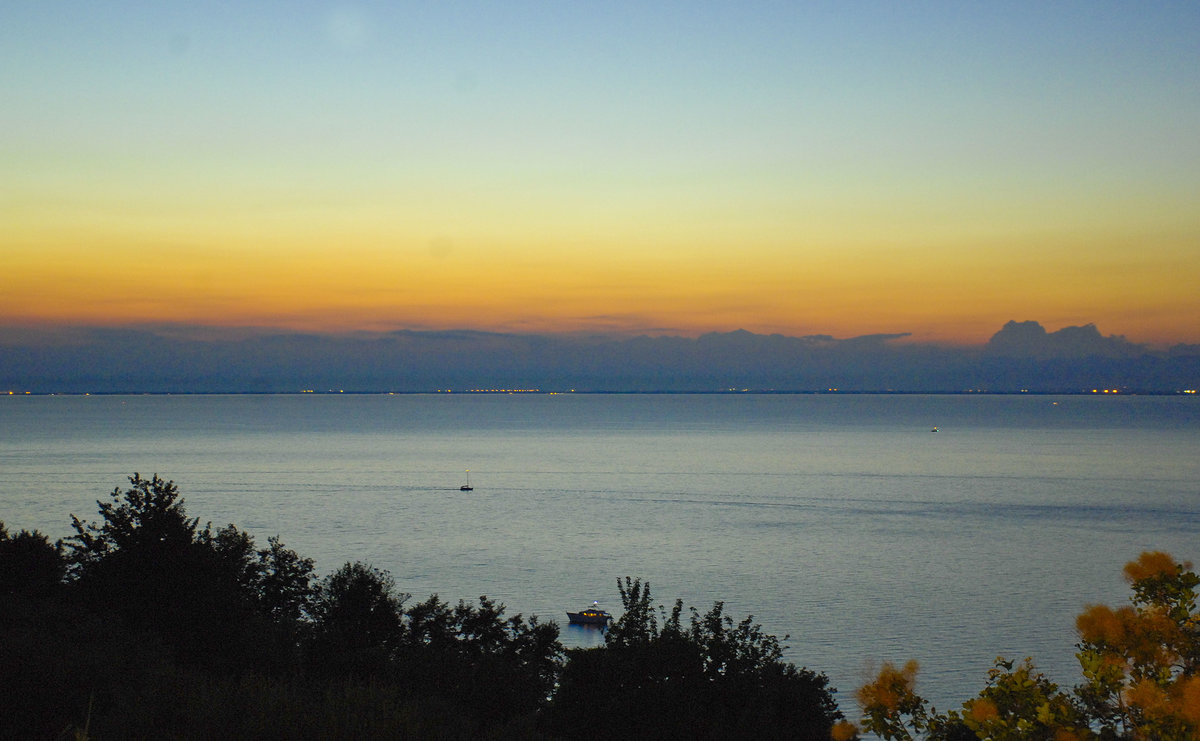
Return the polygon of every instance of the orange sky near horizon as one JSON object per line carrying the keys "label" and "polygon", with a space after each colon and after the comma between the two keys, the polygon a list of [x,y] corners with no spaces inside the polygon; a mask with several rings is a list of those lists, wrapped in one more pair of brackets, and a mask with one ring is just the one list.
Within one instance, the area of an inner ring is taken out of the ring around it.
{"label": "orange sky near horizon", "polygon": [[96,258],[97,233],[93,227],[87,248],[73,249],[38,242],[35,250],[9,255],[0,293],[0,312],[8,323],[129,324],[152,322],[279,327],[317,331],[474,328],[501,331],[603,331],[690,335],[743,328],[762,333],[855,335],[911,331],[915,340],[970,344],[983,342],[1008,319],[1037,319],[1050,329],[1093,322],[1106,334],[1123,334],[1133,341],[1154,343],[1197,342],[1196,276],[1188,271],[1190,243],[1182,237],[1158,267],[1137,259],[1136,239],[1113,239],[1105,251],[1099,238],[1028,240],[1022,249],[981,239],[966,247],[921,245],[920,260],[907,257],[913,245],[891,243],[886,249],[860,243],[789,255],[727,249],[717,240],[703,251],[690,239],[675,257],[662,248],[626,251],[599,241],[586,249],[559,251],[477,237],[388,238],[381,249],[374,238],[357,245],[347,239],[296,239],[274,249],[188,246],[165,248],[151,235],[142,243],[116,233]]}
{"label": "orange sky near horizon", "polygon": [[0,325],[194,324],[315,330],[469,329],[542,332],[583,331],[688,335],[739,329],[788,335],[910,333],[912,341],[978,345],[1009,320],[1039,320],[1049,330],[1093,322],[1101,332],[1156,345],[1200,342],[1200,97],[1193,70],[1200,12],[1173,6],[1152,14],[1108,2],[1055,10],[1034,4],[969,10],[954,4],[905,9],[874,1],[848,9],[705,6],[684,19],[664,4],[617,4],[606,15],[519,2],[500,14],[482,4],[466,16],[368,3],[333,10],[273,8],[234,18],[225,7],[104,14],[82,3],[68,20],[36,7],[4,11],[0,24],[0,62],[10,69],[11,115],[0,131]]}

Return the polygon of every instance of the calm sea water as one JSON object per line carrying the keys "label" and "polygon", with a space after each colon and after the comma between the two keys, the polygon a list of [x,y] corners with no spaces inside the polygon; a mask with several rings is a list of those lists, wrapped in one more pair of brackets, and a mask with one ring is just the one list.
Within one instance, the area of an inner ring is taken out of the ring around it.
{"label": "calm sea water", "polygon": [[[234,523],[264,543],[274,533],[327,574],[348,560],[365,560],[392,573],[400,588],[422,599],[435,592],[452,602],[488,594],[515,612],[565,622],[564,611],[596,601],[618,611],[617,577],[646,578],[663,604],[679,597],[703,610],[721,599],[735,620],[752,613],[768,632],[789,637],[789,661],[829,674],[846,712],[855,713],[852,692],[878,661],[921,660],[920,689],[945,710],[978,692],[994,656],[1033,657],[1057,682],[1076,683],[1074,616],[1088,603],[1126,601],[1121,567],[1145,548],[1200,562],[1200,402],[1186,397],[759,395],[300,395],[296,396],[77,396],[0,398],[0,521],[60,537],[70,534],[69,513],[95,520],[96,502],[136,471],[176,480],[192,515],[219,525]],[[597,631],[563,626],[567,645],[599,644]],[[474,492],[459,492],[468,468]]]}

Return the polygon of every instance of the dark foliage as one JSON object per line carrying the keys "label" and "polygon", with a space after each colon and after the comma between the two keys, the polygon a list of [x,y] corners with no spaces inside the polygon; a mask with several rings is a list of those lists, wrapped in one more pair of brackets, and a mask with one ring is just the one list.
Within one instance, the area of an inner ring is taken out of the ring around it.
{"label": "dark foliage", "polygon": [[557,625],[505,614],[504,606],[485,597],[451,606],[434,595],[408,608],[391,575],[366,563],[352,561],[316,583],[312,564],[271,537],[264,549],[232,524],[218,530],[189,517],[174,482],[136,475],[98,504],[99,521],[90,523],[71,516],[75,535],[58,544],[38,533],[0,531],[0,738],[509,739],[556,739],[578,734],[672,738],[824,738],[838,713],[824,677],[782,661],[782,646],[749,619],[734,624],[720,604],[685,623],[680,602],[669,615],[651,605],[649,586],[628,578],[618,586],[626,610],[601,649],[563,651]]}
{"label": "dark foliage", "polygon": [[405,682],[416,695],[448,699],[461,706],[470,708],[480,728],[509,726],[523,718],[532,719],[543,709],[558,677],[563,653],[557,624],[539,622],[535,617],[524,621],[520,615],[504,618],[504,606],[482,596],[477,607],[460,601],[454,609],[434,595],[407,611],[407,624],[399,664]]}
{"label": "dark foliage", "polygon": [[48,537],[40,532],[23,530],[15,535],[10,535],[4,523],[0,521],[0,599],[7,601],[22,599],[44,599],[55,595],[61,591],[65,570],[61,543],[51,543]]}
{"label": "dark foliage", "polygon": [[841,717],[824,675],[796,668],[782,659],[783,647],[748,617],[737,624],[724,613],[720,602],[702,616],[692,607],[689,625],[682,620],[682,602],[678,600],[669,615],[652,605],[649,585],[627,578],[618,584],[625,612],[608,633],[605,647],[570,651],[553,707],[553,727],[564,736],[589,733],[617,738],[712,739],[764,738],[827,739],[834,722]]}
{"label": "dark foliage", "polygon": [[322,676],[367,678],[383,676],[392,664],[400,639],[402,624],[402,605],[409,595],[397,595],[394,581],[388,573],[360,562],[346,564],[325,579],[317,589],[312,607],[313,625],[307,653],[311,672]]}
{"label": "dark foliage", "polygon": [[[147,480],[134,473],[127,490],[114,489],[107,501],[98,501],[100,523],[89,523],[72,516],[75,535],[66,541],[71,587],[92,609],[116,619],[126,630],[151,634],[165,643],[182,664],[221,672],[264,671],[280,668],[272,649],[277,647],[279,629],[271,623],[271,608],[264,603],[263,583],[271,565],[262,561],[250,537],[232,525],[214,531],[210,524],[200,529],[197,519],[190,519],[175,484],[155,476]],[[302,590],[293,609],[300,610],[304,599]],[[301,573],[292,577],[302,581],[312,577]]]}

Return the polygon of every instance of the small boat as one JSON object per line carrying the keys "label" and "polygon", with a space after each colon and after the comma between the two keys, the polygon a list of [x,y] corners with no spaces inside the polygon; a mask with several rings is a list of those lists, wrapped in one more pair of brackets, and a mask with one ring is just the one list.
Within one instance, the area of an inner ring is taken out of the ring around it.
{"label": "small boat", "polygon": [[470,483],[469,470],[467,470],[466,475],[466,483],[460,486],[460,491],[473,491],[473,488]]}
{"label": "small boat", "polygon": [[581,625],[596,625],[604,627],[612,620],[611,614],[598,608],[598,602],[593,602],[592,606],[578,612],[567,612],[568,620],[570,624]]}
{"label": "small boat", "polygon": [[936,428],[936,426],[931,429],[931,432],[936,433],[939,431],[937,426]]}

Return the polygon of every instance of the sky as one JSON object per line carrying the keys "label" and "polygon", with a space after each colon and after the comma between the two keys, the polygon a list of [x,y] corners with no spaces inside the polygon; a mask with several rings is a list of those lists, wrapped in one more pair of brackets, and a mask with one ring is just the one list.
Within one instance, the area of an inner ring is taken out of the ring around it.
{"label": "sky", "polygon": [[1159,345],[1200,340],[1200,3],[1114,2],[429,2],[94,3],[71,1],[3,3],[0,16],[0,324],[32,326],[170,323],[331,331],[464,328],[514,332],[606,332],[688,336],[738,329],[788,335],[906,333],[915,342],[982,343],[1008,320],[1038,320],[1049,329],[1094,322],[1104,333]]}

